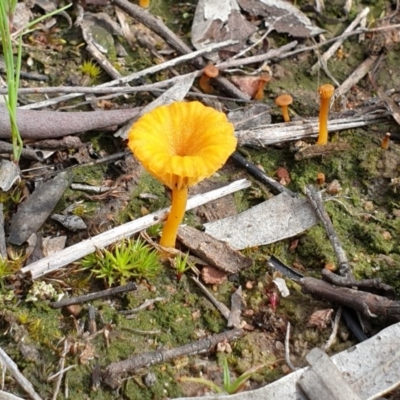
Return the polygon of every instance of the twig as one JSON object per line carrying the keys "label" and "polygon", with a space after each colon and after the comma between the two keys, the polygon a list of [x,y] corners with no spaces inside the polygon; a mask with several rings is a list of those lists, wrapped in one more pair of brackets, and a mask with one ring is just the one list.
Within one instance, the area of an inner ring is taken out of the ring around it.
{"label": "twig", "polygon": [[134,282],[130,282],[126,285],[117,287],[104,290],[97,292],[84,295],[72,298],[60,300],[61,301],[49,303],[52,308],[60,308],[74,304],[78,304],[114,295],[119,293],[123,293],[129,291],[135,290],[138,288]]}
{"label": "twig", "polygon": [[350,280],[354,281],[354,277],[352,273],[351,268],[347,256],[337,235],[334,228],[331,220],[323,205],[321,197],[321,193],[316,191],[312,185],[308,185],[306,188],[306,195],[310,203],[313,207],[319,219],[322,223],[327,233],[332,246],[336,255],[338,262],[338,270],[341,276],[346,277]]}
{"label": "twig", "polygon": [[[318,62],[311,67],[312,73],[315,73],[318,68],[322,65],[327,63],[328,59],[334,55],[342,43],[344,42],[345,38],[341,35],[329,49],[320,57]],[[362,19],[366,17],[370,11],[368,7],[362,10],[344,31],[343,33],[346,34],[352,32]]]}
{"label": "twig", "polygon": [[242,167],[246,169],[246,171],[258,180],[274,190],[274,192],[279,193],[285,193],[292,197],[297,197],[297,194],[293,192],[289,189],[282,185],[274,179],[265,174],[262,170],[255,165],[244,158],[240,153],[236,151],[230,157],[231,159]]}
{"label": "twig", "polygon": [[226,320],[229,320],[230,311],[228,307],[223,303],[217,300],[208,290],[199,280],[197,277],[192,277],[192,279],[196,284],[202,291],[209,300],[218,310]]}
{"label": "twig", "polygon": [[4,261],[5,260],[7,259],[7,254],[6,243],[4,227],[4,215],[3,211],[4,205],[3,203],[0,203],[0,255]]}
{"label": "twig", "polygon": [[42,400],[42,398],[36,393],[34,388],[32,384],[25,377],[19,370],[17,364],[8,356],[4,350],[0,346],[0,363],[3,368],[7,368],[11,374],[24,391],[26,392],[31,399],[36,400]]}
{"label": "twig", "polygon": [[287,324],[286,330],[285,341],[285,359],[286,363],[292,371],[295,371],[299,368],[296,368],[293,364],[290,359],[290,349],[289,345],[290,339],[290,333],[291,325],[289,321]]}
{"label": "twig", "polygon": [[127,374],[131,374],[140,368],[168,361],[179,357],[205,353],[210,351],[219,343],[223,341],[232,341],[244,335],[245,331],[241,329],[234,329],[218,334],[214,335],[204,339],[173,349],[164,349],[153,352],[147,352],[139,354],[123,361],[113,363],[107,366],[103,374],[103,382],[108,386],[114,389],[118,388],[121,384],[122,380]]}
{"label": "twig", "polygon": [[284,58],[287,52],[297,46],[298,42],[297,41],[293,41],[282,46],[277,49],[272,49],[267,52],[263,54],[248,57],[240,59],[232,59],[216,64],[217,68],[221,70],[226,70],[224,69],[232,68],[245,65],[258,63],[277,58]]}
{"label": "twig", "polygon": [[340,320],[341,319],[342,311],[342,307],[339,307],[335,316],[335,318],[333,324],[332,332],[328,340],[324,346],[323,349],[326,351],[332,346],[336,338]]}
{"label": "twig", "polygon": [[[312,118],[305,120],[295,121],[288,123],[282,123],[266,125],[257,129],[236,131],[235,133],[240,145],[266,146],[278,143],[308,138],[317,136],[319,131],[319,123],[317,118]],[[328,121],[328,126],[329,132],[352,129],[365,126],[386,122],[392,115],[387,112],[381,112],[378,114],[358,114],[350,117],[332,120]]]}
{"label": "twig", "polygon": [[[36,279],[48,273],[59,269],[93,252],[98,248],[103,248],[117,241],[130,236],[159,222],[169,210],[166,208],[125,224],[93,237],[71,246],[53,255],[48,256],[25,267],[20,270],[20,274],[30,274],[32,279]],[[250,181],[243,179],[234,182],[224,187],[202,194],[191,197],[188,201],[186,210],[189,210],[224,196],[246,188],[250,186]]]}
{"label": "twig", "polygon": [[[161,64],[155,65],[127,76],[99,85],[98,87],[106,87],[119,86],[132,81],[137,80],[145,76],[159,72],[163,70],[192,60],[198,58],[198,57],[231,45],[237,42],[232,40],[228,40],[226,41],[208,46],[200,50],[194,51],[189,54],[185,54],[165,62]],[[61,96],[44,101],[19,107],[19,109],[36,109],[44,107],[81,96],[80,92]]]}
{"label": "twig", "polygon": [[62,379],[64,375],[65,371],[64,368],[66,356],[69,351],[69,343],[67,339],[68,338],[64,338],[64,342],[63,351],[60,358],[59,363],[60,369],[59,373],[52,398],[52,400],[57,400],[58,395],[61,385]]}
{"label": "twig", "polygon": [[370,56],[360,64],[354,72],[336,89],[335,94],[336,97],[340,97],[343,96],[355,85],[365,76],[366,76],[376,62],[377,58],[376,56]]}

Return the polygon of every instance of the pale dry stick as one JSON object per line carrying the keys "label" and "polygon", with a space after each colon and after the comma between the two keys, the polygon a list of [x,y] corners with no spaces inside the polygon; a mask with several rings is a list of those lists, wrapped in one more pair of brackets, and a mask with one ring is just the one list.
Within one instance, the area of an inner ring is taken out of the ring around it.
{"label": "pale dry stick", "polygon": [[[195,59],[201,56],[220,49],[238,43],[234,40],[228,40],[226,41],[211,45],[203,49],[191,52],[191,53],[180,56],[161,64],[155,65],[121,78],[99,85],[98,87],[110,87],[124,84],[161,71]],[[81,96],[81,93],[73,93],[44,101],[19,107],[19,109],[35,109],[45,107],[59,103],[59,102],[69,100]]]}
{"label": "pale dry stick", "polygon": [[[58,253],[46,257],[22,268],[19,273],[23,275],[30,274],[32,279],[36,279],[48,273],[59,269],[93,252],[99,248],[103,248],[119,240],[126,238],[159,222],[165,216],[169,209],[167,208],[158,211],[122,225],[76,244],[66,248]],[[193,196],[188,200],[186,210],[189,210],[237,191],[248,187],[252,184],[246,179],[241,179],[221,188],[206,193]]]}
{"label": "pale dry stick", "polygon": [[[279,143],[314,137],[318,136],[319,128],[319,123],[317,118],[307,119],[308,120],[295,121],[288,123],[282,123],[266,125],[254,130],[244,130],[236,131],[235,134],[238,139],[239,145],[266,146]],[[328,131],[332,132],[357,128],[385,122],[392,116],[389,112],[383,111],[378,114],[364,115],[357,115],[350,117],[328,121]]]}
{"label": "pale dry stick", "polygon": [[297,46],[298,42],[297,41],[293,41],[283,46],[279,47],[281,48],[269,50],[267,53],[249,57],[241,59],[230,59],[226,61],[216,64],[216,67],[221,70],[225,70],[225,69],[237,67],[245,65],[263,62],[267,60],[278,58],[277,59],[285,58],[286,54],[292,49]]}
{"label": "pale dry stick", "polygon": [[370,29],[359,29],[351,32],[345,33],[333,38],[326,40],[325,42],[310,46],[301,48],[288,52],[281,56],[275,58],[281,59],[286,58],[302,53],[306,51],[311,51],[316,49],[320,47],[336,41],[340,39],[344,39],[352,36],[359,35],[367,33],[371,33],[378,32],[384,30],[388,31],[400,28],[400,23],[392,25]]}
{"label": "pale dry stick", "polygon": [[[336,52],[342,44],[346,38],[339,38],[319,59],[319,61],[311,67],[311,73],[315,73],[318,68],[322,65],[326,65],[328,59],[332,57]],[[344,31],[345,34],[352,32],[356,27],[368,14],[370,10],[367,6],[366,8],[362,10]]]}
{"label": "pale dry stick", "polygon": [[0,400],[24,400],[23,398],[19,397],[16,396],[10,393],[0,390]]}
{"label": "pale dry stick", "polygon": [[290,333],[291,325],[289,321],[287,324],[286,330],[285,341],[285,359],[286,363],[288,366],[292,371],[295,371],[299,368],[296,368],[293,364],[290,359],[290,349],[289,345],[290,339]]}
{"label": "pale dry stick", "polygon": [[77,365],[78,364],[73,364],[63,369],[58,371],[54,374],[50,376],[47,378],[47,382],[50,382],[55,379],[61,374],[63,374],[68,371],[76,367]]}
{"label": "pale dry stick", "polygon": [[335,91],[335,97],[341,97],[345,95],[348,91],[362,79],[365,77],[374,65],[377,59],[377,56],[370,56],[359,65],[355,71],[351,74],[349,76]]}
{"label": "pale dry stick", "polygon": [[60,372],[57,379],[55,386],[54,393],[53,392],[52,400],[57,400],[58,395],[61,385],[62,379],[64,375],[64,368],[66,356],[69,351],[69,343],[67,339],[68,338],[64,338],[64,345],[62,354],[59,362],[60,366]]}
{"label": "pale dry stick", "polygon": [[324,346],[323,349],[326,351],[332,346],[336,338],[340,320],[341,318],[342,313],[342,309],[341,305],[338,309],[334,319],[332,332],[328,340]]}
{"label": "pale dry stick", "polygon": [[241,329],[234,329],[213,335],[179,347],[170,349],[164,348],[151,352],[147,352],[136,354],[129,358],[118,362],[113,362],[106,367],[102,375],[103,381],[106,385],[113,389],[117,389],[121,385],[122,381],[127,375],[131,375],[142,368],[159,363],[164,363],[180,357],[206,353],[212,351],[220,342],[236,340],[245,334],[245,331]]}
{"label": "pale dry stick", "polygon": [[42,400],[42,398],[36,393],[34,388],[30,381],[28,381],[25,377],[19,370],[17,365],[7,354],[0,346],[0,365],[4,368],[8,369],[8,370],[22,389],[26,392],[29,397],[34,400]]}

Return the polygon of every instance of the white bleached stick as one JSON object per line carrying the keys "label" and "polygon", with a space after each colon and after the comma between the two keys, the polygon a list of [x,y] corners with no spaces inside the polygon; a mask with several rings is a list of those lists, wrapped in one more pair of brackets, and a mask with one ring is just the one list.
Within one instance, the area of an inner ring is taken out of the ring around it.
{"label": "white bleached stick", "polygon": [[[166,208],[158,211],[122,225],[66,248],[58,253],[46,257],[28,265],[19,271],[23,274],[31,274],[32,279],[36,279],[48,273],[59,269],[93,252],[98,248],[103,248],[117,241],[130,236],[159,222],[170,209]],[[196,195],[188,199],[186,210],[192,209],[227,195],[246,188],[252,184],[247,179],[241,179],[221,188],[202,194]]]}

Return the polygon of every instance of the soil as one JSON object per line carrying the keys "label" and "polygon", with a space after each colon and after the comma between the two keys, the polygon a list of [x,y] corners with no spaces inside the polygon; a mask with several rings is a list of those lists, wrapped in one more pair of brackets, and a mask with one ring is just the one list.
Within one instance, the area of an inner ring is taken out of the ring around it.
{"label": "soil", "polygon": [[[272,303],[275,291],[267,262],[271,254],[306,275],[318,277],[325,265],[338,262],[323,226],[318,224],[297,237],[242,251],[255,261],[252,267],[230,277],[221,284],[207,287],[215,298],[229,307],[231,294],[241,285],[245,304],[242,313],[246,334],[221,350],[209,354],[184,357],[138,370],[115,391],[93,379],[94,372],[110,364],[144,352],[181,346],[227,329],[226,321],[191,279],[192,271],[187,271],[180,278],[169,262],[163,262],[162,271],[155,277],[130,278],[138,283],[135,291],[91,302],[99,335],[91,334],[87,303],[71,311],[51,308],[50,303],[63,294],[71,297],[104,289],[107,285],[105,279],[97,279],[78,262],[35,282],[23,281],[14,274],[24,263],[25,246],[9,246],[9,262],[0,265],[2,293],[0,297],[0,345],[15,362],[43,399],[52,398],[56,385],[47,378],[59,371],[64,349],[64,368],[71,366],[62,382],[58,398],[81,399],[161,399],[203,395],[211,390],[206,385],[180,381],[182,377],[202,377],[222,385],[223,359],[227,359],[231,376],[236,378],[258,364],[264,366],[252,375],[245,390],[253,389],[269,383],[291,371],[285,361],[284,344],[287,322],[291,323],[290,353],[292,362],[297,368],[306,365],[305,356],[310,349],[323,346],[331,333],[331,324],[318,328],[308,323],[315,310],[338,309],[336,305],[304,295],[297,283],[286,280],[291,296],[279,298],[276,307]],[[399,176],[400,164],[399,127],[393,119],[387,123],[330,134],[330,142],[348,144],[346,151],[328,153],[316,158],[296,160],[291,144],[279,144],[265,148],[240,148],[242,154],[274,178],[279,168],[285,168],[290,179],[287,188],[302,194],[306,185],[317,184],[317,173],[325,174],[325,182],[318,187],[324,189],[336,180],[341,189],[329,196],[324,203],[345,250],[356,278],[379,278],[400,293],[400,227]],[[68,189],[54,211],[58,213],[75,204],[74,214],[83,217],[88,227],[87,231],[72,233],[49,219],[41,229],[43,237],[67,235],[67,246],[169,205],[169,194],[162,185],[149,175],[130,154],[120,162],[87,167],[83,165],[73,169],[73,182],[100,186],[107,182],[116,188],[111,193],[98,196]],[[83,63],[90,60],[79,28],[60,18],[49,31],[37,30],[24,37],[23,70],[48,75],[48,86],[81,84],[87,80],[89,74],[81,72]],[[292,117],[305,119],[318,116],[319,103],[317,89],[320,84],[331,82],[322,69],[314,76],[309,71],[318,58],[314,52],[306,52],[270,65],[273,78],[268,84],[263,102],[270,106],[272,122],[281,122],[282,118],[273,100],[281,92],[291,93],[295,100],[290,109]],[[329,71],[342,83],[379,44],[380,61],[373,75],[379,88],[385,91],[398,88],[400,76],[400,44],[387,32],[380,34],[368,34],[361,43],[357,35],[348,39],[328,63]],[[186,213],[184,223],[200,228],[203,223],[236,214],[273,196],[272,191],[229,160],[217,174],[193,188],[191,194],[204,192],[245,176],[253,182],[250,188]],[[118,39],[128,53],[123,57],[113,53],[108,56],[123,74],[139,71],[159,61],[151,50],[153,46],[168,59],[169,48],[146,28],[130,20],[142,33],[132,47],[122,38]],[[176,34],[188,42],[196,1],[153,0],[148,11],[161,17]],[[354,1],[349,18],[343,22],[329,23],[323,18],[317,18],[317,24],[326,30],[327,39],[343,31],[357,12],[368,5],[371,9],[367,25],[372,27],[398,23],[400,18],[382,19],[394,11],[395,5],[388,1]],[[122,150],[126,144],[113,136],[114,131],[79,134],[83,143],[90,143],[91,156],[106,156]],[[376,98],[376,90],[367,76],[334,104],[333,111],[338,112],[359,107],[368,100]],[[33,190],[33,183],[37,176],[31,173],[9,193],[1,193],[6,228],[19,203]],[[146,105],[155,98],[146,92],[108,100],[113,108]],[[59,150],[42,165],[64,169],[76,164],[72,150]],[[344,323],[340,323],[338,335],[328,354],[334,354],[357,343]],[[370,337],[390,323],[381,318],[365,321],[366,334]],[[341,15],[342,2],[334,1],[326,5],[325,17],[338,20]],[[88,1],[85,9],[94,13],[105,12],[117,20],[112,5],[95,5]],[[272,32],[269,37],[269,47],[278,47],[293,39],[286,35]],[[22,396],[23,392],[11,376],[6,374],[3,390]],[[226,111],[245,106],[232,100],[222,100],[219,105]],[[92,85],[109,80],[105,72],[95,73],[91,71]],[[158,300],[127,317],[121,311],[133,309],[150,299]],[[380,144],[387,131],[391,133],[390,149],[384,151]],[[154,81],[173,77],[172,70],[155,75]],[[75,105],[80,109],[91,110],[89,105],[80,105],[75,99],[62,107]],[[150,228],[147,233],[156,241],[160,230]],[[23,159],[21,168],[32,168],[32,162]],[[40,95],[20,99],[26,101],[42,100]],[[22,79],[21,86],[35,86],[34,82]],[[187,73],[191,66],[178,67],[178,73]],[[312,39],[301,39],[301,44],[311,45]],[[295,5],[300,8],[308,2],[298,1]],[[42,14],[39,8],[33,8],[33,13]],[[75,10],[69,13],[75,19]]]}

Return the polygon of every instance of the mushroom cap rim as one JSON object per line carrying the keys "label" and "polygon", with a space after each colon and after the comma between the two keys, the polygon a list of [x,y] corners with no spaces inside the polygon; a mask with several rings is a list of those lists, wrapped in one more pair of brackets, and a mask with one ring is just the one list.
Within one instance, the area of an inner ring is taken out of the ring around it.
{"label": "mushroom cap rim", "polygon": [[206,75],[212,78],[213,78],[219,75],[219,69],[213,65],[212,64],[208,64],[205,68],[204,66],[203,73]]}
{"label": "mushroom cap rim", "polygon": [[283,95],[279,95],[275,100],[275,103],[280,106],[287,106],[293,103],[293,98],[291,95],[287,94],[281,94]]}

